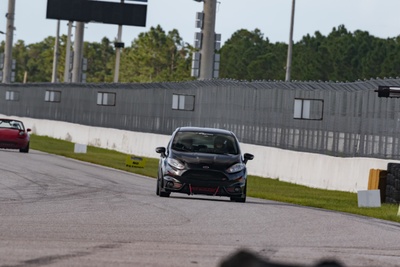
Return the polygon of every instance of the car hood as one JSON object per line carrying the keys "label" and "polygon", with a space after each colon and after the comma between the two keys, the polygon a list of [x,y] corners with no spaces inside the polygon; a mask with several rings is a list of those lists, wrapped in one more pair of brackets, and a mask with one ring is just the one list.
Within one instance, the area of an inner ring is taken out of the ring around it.
{"label": "car hood", "polygon": [[197,153],[199,152],[179,152],[173,151],[170,155],[174,158],[180,160],[186,164],[190,167],[199,167],[207,165],[211,168],[227,168],[233,165],[233,164],[241,162],[241,155],[223,154]]}

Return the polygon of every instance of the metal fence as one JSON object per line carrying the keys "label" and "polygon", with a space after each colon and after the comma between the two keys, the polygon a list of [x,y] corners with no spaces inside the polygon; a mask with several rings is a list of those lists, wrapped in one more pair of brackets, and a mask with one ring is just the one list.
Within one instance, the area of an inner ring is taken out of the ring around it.
{"label": "metal fence", "polygon": [[74,84],[60,83],[26,84],[0,84],[0,114],[70,122],[79,124],[169,135],[179,126],[194,126],[223,128],[235,132],[241,142],[258,145],[344,157],[369,157],[389,159],[400,159],[400,111],[399,98],[379,98],[375,92],[379,85],[400,86],[400,79],[375,79],[349,83],[319,82],[284,82],[266,81],[244,82],[225,80],[195,81],[191,82],[130,84]]}

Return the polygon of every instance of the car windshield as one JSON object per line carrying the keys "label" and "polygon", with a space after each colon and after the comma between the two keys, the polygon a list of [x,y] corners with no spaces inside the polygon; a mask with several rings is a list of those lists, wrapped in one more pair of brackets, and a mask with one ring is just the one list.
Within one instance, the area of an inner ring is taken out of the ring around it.
{"label": "car windshield", "polygon": [[1,120],[0,118],[0,128],[8,128],[15,129],[24,130],[24,126],[23,126],[22,122],[13,120]]}
{"label": "car windshield", "polygon": [[238,154],[239,152],[238,146],[234,136],[217,133],[195,132],[178,132],[175,136],[172,145],[172,149],[179,151],[192,152],[210,153],[217,154]]}

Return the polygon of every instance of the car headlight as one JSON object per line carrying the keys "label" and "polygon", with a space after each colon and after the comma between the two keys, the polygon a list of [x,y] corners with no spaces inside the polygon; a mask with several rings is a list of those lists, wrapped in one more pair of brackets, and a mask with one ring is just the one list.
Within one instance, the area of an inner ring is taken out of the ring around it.
{"label": "car headlight", "polygon": [[167,161],[167,162],[171,167],[181,170],[185,168],[184,164],[180,161],[172,158],[168,158]]}
{"label": "car headlight", "polygon": [[236,164],[235,164],[228,168],[227,171],[229,173],[235,173],[243,170],[244,168],[245,170],[246,165],[242,163],[238,163]]}

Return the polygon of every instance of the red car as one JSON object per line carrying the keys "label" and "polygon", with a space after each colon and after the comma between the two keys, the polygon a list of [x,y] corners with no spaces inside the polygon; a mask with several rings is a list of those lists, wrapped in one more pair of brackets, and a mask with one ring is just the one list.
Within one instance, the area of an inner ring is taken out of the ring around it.
{"label": "red car", "polygon": [[19,149],[20,152],[24,153],[28,153],[29,151],[30,137],[28,133],[32,129],[25,129],[23,122],[17,120],[9,119],[0,119],[0,148],[11,149]]}

